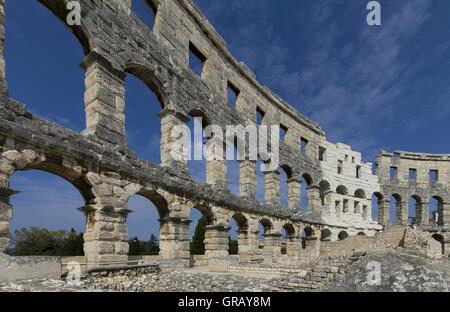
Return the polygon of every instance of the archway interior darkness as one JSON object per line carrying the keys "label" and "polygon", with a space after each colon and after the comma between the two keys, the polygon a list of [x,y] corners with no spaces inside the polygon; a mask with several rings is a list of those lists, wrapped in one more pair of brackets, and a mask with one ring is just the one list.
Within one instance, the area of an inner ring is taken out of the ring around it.
{"label": "archway interior darkness", "polygon": [[161,122],[158,115],[161,110],[161,105],[156,94],[142,81],[132,74],[128,74],[125,83],[125,108],[126,134],[129,148],[135,152],[141,158],[147,160],[155,164],[160,164],[160,159]]}
{"label": "archway interior darkness", "polygon": [[420,200],[418,197],[414,196],[413,196],[409,198],[408,203],[408,223],[411,224],[416,224],[417,222],[417,209],[418,209],[420,204]]}
{"label": "archway interior darkness", "polygon": [[[13,207],[14,216],[10,223],[10,228],[11,234],[20,229],[34,227],[56,231],[63,230],[67,232],[73,229],[77,232],[84,233],[86,228],[86,216],[76,208],[84,207],[84,199],[76,188],[70,183],[57,175],[37,170],[21,171],[14,173],[11,177],[10,182],[11,188],[22,191],[11,197],[11,203]],[[11,247],[14,247],[14,235],[11,235]]]}
{"label": "archway interior darkness", "polygon": [[83,48],[77,39],[53,13],[37,1],[5,1],[5,31],[7,35],[4,54],[6,63],[6,73],[10,96],[26,104],[29,111],[34,114],[63,125],[68,128],[79,132],[85,128],[84,97],[84,71],[79,65],[84,57]]}
{"label": "archway interior darkness", "polygon": [[338,235],[338,240],[344,240],[348,238],[349,236],[347,232],[343,231],[341,231]]}

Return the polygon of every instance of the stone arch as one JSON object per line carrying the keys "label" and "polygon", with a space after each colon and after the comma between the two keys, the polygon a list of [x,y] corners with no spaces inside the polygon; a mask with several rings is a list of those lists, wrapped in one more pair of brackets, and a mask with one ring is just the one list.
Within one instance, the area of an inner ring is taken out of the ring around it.
{"label": "stone arch", "polygon": [[360,189],[357,189],[354,194],[355,197],[357,198],[364,199],[366,198],[366,194],[364,190]]}
{"label": "stone arch", "polygon": [[292,197],[295,186],[296,188],[295,182],[292,178],[293,174],[293,172],[290,166],[285,164],[284,164],[280,166],[280,203],[282,206],[286,206],[286,204],[291,207],[295,207],[295,204]]}
{"label": "stone arch", "polygon": [[384,202],[384,195],[379,192],[374,192],[372,195],[372,210],[371,214],[373,219],[378,221],[380,223],[384,223],[383,221],[383,217],[385,213],[384,209],[384,205],[383,200]]}
{"label": "stone arch", "polygon": [[313,179],[309,173],[305,173],[301,175],[301,186],[300,184],[301,189],[300,193],[301,193],[300,203],[301,211],[306,212],[310,211],[311,209],[311,188],[313,185]]}
{"label": "stone arch", "polygon": [[346,187],[342,185],[339,185],[336,189],[336,193],[340,195],[348,195],[348,191]]}
{"label": "stone arch", "polygon": [[[429,210],[431,222],[432,225],[443,226],[444,224],[444,201],[442,197],[438,195],[434,195],[430,197],[430,206]],[[433,204],[437,207],[432,207]],[[433,210],[433,208],[435,208],[435,211],[431,211]]]}
{"label": "stone arch", "polygon": [[360,231],[362,232],[358,232],[357,235],[358,236],[367,236],[364,232]]}
{"label": "stone arch", "polygon": [[86,56],[90,51],[94,50],[96,46],[93,37],[89,28],[85,22],[85,18],[81,18],[81,25],[74,25],[70,26],[66,24],[67,14],[67,4],[70,0],[57,1],[51,0],[38,0],[41,4],[52,12],[56,17],[60,19],[63,23],[75,36],[80,43]]}
{"label": "stone arch", "polygon": [[[390,210],[389,216],[390,224],[401,224],[402,222],[402,209],[403,211],[402,196],[396,193],[392,195],[391,194],[390,205]],[[393,223],[392,216],[396,217],[395,223]]]}
{"label": "stone arch", "polygon": [[262,234],[266,235],[272,231],[274,227],[273,222],[268,218],[262,218],[259,222],[261,225],[264,232]]}
{"label": "stone arch", "polygon": [[320,191],[320,195],[322,206],[323,206],[330,203],[331,199],[326,197],[330,192],[331,194],[331,186],[329,182],[325,180],[323,180],[319,183]]}
{"label": "stone arch", "polygon": [[248,229],[249,225],[248,219],[241,213],[234,213],[231,218],[234,219],[237,224],[239,228],[239,231],[243,231]]}
{"label": "stone arch", "polygon": [[342,241],[343,240],[347,239],[349,236],[349,235],[346,231],[343,231],[339,232],[338,236],[338,240]]}
{"label": "stone arch", "polygon": [[152,190],[143,189],[139,191],[136,194],[148,199],[150,201],[154,204],[157,210],[158,214],[160,218],[164,218],[168,217],[170,213],[169,208],[168,202],[167,201],[162,195],[157,192]]}
{"label": "stone arch", "polygon": [[286,234],[287,237],[292,236],[296,235],[295,234],[295,229],[293,225],[294,224],[288,223],[287,223],[283,225],[283,229],[285,230]]}
{"label": "stone arch", "polygon": [[422,223],[421,217],[422,213],[422,200],[420,196],[416,195],[412,195],[409,200],[408,203],[408,223],[411,224],[418,224]]}
{"label": "stone arch", "polygon": [[327,241],[331,240],[331,237],[332,233],[330,229],[326,228],[321,231],[321,241]]}

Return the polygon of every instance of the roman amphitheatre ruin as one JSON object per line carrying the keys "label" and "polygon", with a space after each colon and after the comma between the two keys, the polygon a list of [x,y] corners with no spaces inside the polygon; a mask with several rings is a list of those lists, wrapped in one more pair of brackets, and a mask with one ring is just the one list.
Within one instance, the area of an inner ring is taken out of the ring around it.
{"label": "roman amphitheatre ruin", "polygon": [[[131,0],[79,0],[83,10],[81,25],[68,26],[86,55],[81,65],[85,71],[85,103],[86,129],[79,133],[29,113],[26,104],[9,97],[3,51],[6,35],[3,27],[5,0],[0,0],[0,247],[3,252],[9,247],[9,226],[14,210],[9,200],[21,190],[10,189],[9,180],[16,171],[37,170],[49,172],[65,179],[82,194],[85,204],[80,210],[86,217],[84,258],[76,260],[97,279],[96,271],[109,270],[111,280],[128,270],[148,274],[162,270],[176,277],[184,271],[201,268],[210,273],[220,272],[243,278],[250,274],[276,276],[266,290],[292,290],[319,289],[374,250],[398,250],[430,261],[446,261],[450,254],[450,154],[431,154],[400,151],[391,152],[381,151],[375,163],[363,163],[361,154],[345,144],[329,142],[320,126],[297,111],[270,90],[259,83],[250,69],[233,57],[223,39],[191,0],[149,0],[148,4],[155,17],[154,29],[149,29],[131,10]],[[256,200],[256,162],[252,160],[239,161],[239,195],[234,195],[227,188],[227,161],[216,160],[206,161],[206,183],[197,183],[192,179],[186,162],[173,160],[170,154],[174,140],[171,136],[172,128],[200,115],[207,125],[248,125],[257,123],[257,113],[262,116],[261,124],[280,125],[287,133],[280,145],[280,168],[264,174],[264,203]],[[161,106],[161,164],[155,164],[139,158],[128,146],[125,131],[125,77],[130,74],[138,77],[157,95]],[[129,257],[127,218],[132,211],[127,207],[128,198],[136,194],[143,196],[157,206],[160,222],[160,256],[135,259]],[[61,258],[24,258],[2,255],[1,259],[0,282],[29,278],[55,277],[55,265],[61,273]],[[189,215],[195,206],[207,219],[204,256],[191,256],[189,250]],[[66,0],[38,0],[65,24],[67,15]],[[228,253],[228,232],[231,218],[238,224],[239,255],[233,256]],[[287,175],[288,205],[280,205],[280,171]],[[200,77],[190,69],[190,51],[204,63]],[[307,183],[308,212],[301,212],[301,183]],[[415,202],[416,218],[408,219],[408,203],[412,197]],[[235,106],[230,105],[227,91],[230,87],[237,96]],[[378,220],[372,218],[373,196],[377,197]],[[430,215],[430,201],[437,201],[437,210]],[[396,223],[389,220],[392,205],[396,212]],[[262,243],[260,239],[260,223],[264,230]]]}

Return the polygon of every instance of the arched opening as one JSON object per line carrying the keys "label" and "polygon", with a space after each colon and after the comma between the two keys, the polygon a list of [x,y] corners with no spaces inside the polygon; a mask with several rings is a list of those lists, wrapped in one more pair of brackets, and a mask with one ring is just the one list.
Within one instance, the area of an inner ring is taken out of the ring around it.
{"label": "arched opening", "polygon": [[290,246],[289,247],[290,242],[291,244],[293,243],[292,240],[295,236],[295,229],[293,225],[289,223],[283,226],[282,231],[281,253],[282,254],[288,254],[288,249]]}
{"label": "arched opening", "polygon": [[308,174],[304,174],[302,175],[301,184],[301,212],[305,213],[309,211],[309,197],[308,193],[309,191],[309,187],[312,185],[313,181],[310,175]]}
{"label": "arched opening", "polygon": [[360,189],[357,189],[355,192],[354,196],[357,198],[364,199],[366,198],[366,194],[364,190]]}
{"label": "arched opening", "polygon": [[11,188],[22,191],[11,197],[11,203],[13,207],[13,217],[10,223],[10,246],[7,253],[18,256],[84,256],[84,242],[83,235],[86,229],[86,217],[77,208],[84,206],[85,200],[75,186],[67,180],[55,174],[37,170],[30,170],[17,172],[11,176],[10,181]]}
{"label": "arched opening", "polygon": [[240,253],[239,246],[239,240],[247,237],[248,226],[248,222],[246,217],[240,213],[238,213],[233,215],[230,219],[229,223],[230,227],[229,234],[229,255],[236,255]]}
{"label": "arched opening", "polygon": [[417,224],[420,219],[421,210],[421,206],[422,202],[420,197],[416,195],[414,195],[409,198],[408,203],[408,223],[412,225],[413,224]]}
{"label": "arched opening", "polygon": [[440,243],[441,243],[442,253],[443,255],[445,252],[444,237],[440,234],[433,234],[432,237],[434,239]]}
{"label": "arched opening", "polygon": [[341,241],[347,239],[349,236],[347,232],[345,231],[341,231],[338,235],[338,240]]}
{"label": "arched opening", "polygon": [[359,232],[358,231],[357,236],[365,236],[367,235],[363,232]]}
{"label": "arched opening", "polygon": [[377,192],[375,192],[372,196],[372,219],[375,220],[379,220],[379,217],[383,212],[379,210],[383,208],[382,207],[383,196],[381,193]]}
{"label": "arched opening", "polygon": [[348,195],[348,192],[346,187],[342,185],[339,185],[336,190],[336,193],[340,195]]}
{"label": "arched opening", "polygon": [[210,210],[206,207],[198,206],[191,209],[191,212],[189,218],[191,222],[189,226],[190,248],[190,255],[205,255],[205,238],[206,226],[212,224],[212,216]]}
{"label": "arched opening", "polygon": [[237,137],[231,139],[232,141],[227,140],[226,148],[227,172],[227,182],[228,188],[232,194],[239,195],[240,191],[239,189],[240,183],[240,168],[239,161],[240,157],[238,149]]}
{"label": "arched opening", "polygon": [[154,30],[154,29],[158,7],[155,2],[156,1],[148,0],[132,0],[132,10],[136,16],[140,18],[143,23],[152,31]]}
{"label": "arched opening", "polygon": [[160,225],[159,220],[167,215],[168,210],[166,201],[159,195],[151,193],[142,192],[131,197],[128,202],[128,209],[132,210],[127,219],[128,224],[129,246],[129,256],[154,256],[159,254],[159,241]]}
{"label": "arched opening", "polygon": [[390,224],[399,224],[401,221],[401,213],[402,209],[401,196],[397,194],[395,194],[391,196],[390,201]]}
{"label": "arched opening", "polygon": [[321,241],[330,241],[331,239],[332,232],[328,229],[323,229],[321,232]]}
{"label": "arched opening", "polygon": [[314,231],[312,227],[308,226],[307,226],[303,229],[302,236],[302,246],[304,250],[306,247],[306,241],[314,236]]}
{"label": "arched opening", "polygon": [[[80,48],[80,42],[51,11],[37,1],[5,1],[5,30],[7,38],[5,45],[4,55],[6,63],[6,72],[10,96],[26,104],[30,112],[79,132],[85,128],[84,93],[84,72],[79,65],[84,57],[84,53],[89,50],[85,38],[81,38],[81,33],[77,30],[73,30],[82,42],[83,48]],[[45,77],[45,79],[35,79],[38,77]],[[55,5],[53,2],[48,5]]]}
{"label": "arched opening", "polygon": [[289,202],[288,203],[289,197],[289,180],[292,176],[292,171],[290,167],[286,165],[282,165],[284,166],[281,166],[280,175],[280,205],[284,206],[288,206]]}
{"label": "arched opening", "polygon": [[336,208],[336,214],[338,217],[341,213],[348,213],[349,211],[349,202],[348,198],[343,197],[348,195],[348,191],[346,187],[342,185],[339,185],[336,189],[336,194],[340,195],[338,199],[337,199],[335,203]]}
{"label": "arched opening", "polygon": [[204,130],[209,123],[209,121],[205,114],[201,112],[196,110],[192,110],[189,114],[191,118],[187,123],[191,136],[191,145],[190,158],[188,161],[188,166],[193,180],[201,183],[206,182],[207,177],[207,170],[206,159],[204,153],[203,153],[206,141]]}
{"label": "arched opening", "polygon": [[438,196],[434,196],[430,198],[429,205],[429,211],[430,215],[429,216],[430,220],[429,224],[435,226],[443,226],[444,224],[443,214],[444,212],[444,203],[442,198]]}
{"label": "arched opening", "polygon": [[268,219],[266,218],[262,218],[264,219],[261,219],[258,226],[259,228],[259,240],[263,242],[265,239],[265,235],[269,233],[272,230],[273,226],[272,222]]}
{"label": "arched opening", "polygon": [[331,187],[329,182],[324,180],[322,181],[321,181],[319,185],[320,189],[320,195],[322,207],[329,204],[326,199],[326,195],[331,191]]}
{"label": "arched opening", "polygon": [[161,154],[160,150],[161,136],[161,124],[159,116],[162,106],[156,93],[142,80],[136,76],[131,74],[126,76],[125,85],[125,124],[128,146],[133,151],[141,158],[157,164],[161,163]]}
{"label": "arched opening", "polygon": [[265,200],[265,180],[264,173],[261,169],[263,165],[263,162],[259,156],[258,156],[256,164],[256,180],[257,178],[256,185],[256,193],[257,201],[260,202],[264,202]]}

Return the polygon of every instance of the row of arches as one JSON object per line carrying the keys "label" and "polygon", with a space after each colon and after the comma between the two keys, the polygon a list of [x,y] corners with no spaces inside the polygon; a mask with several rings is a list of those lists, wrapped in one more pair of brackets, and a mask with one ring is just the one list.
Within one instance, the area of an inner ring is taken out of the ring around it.
{"label": "row of arches", "polygon": [[431,196],[428,198],[423,198],[423,196],[415,195],[407,196],[396,193],[392,194],[389,198],[385,198],[381,193],[374,193],[372,201],[373,205],[373,215],[374,219],[378,219],[381,224],[404,224],[421,225],[444,226],[444,213],[445,203],[443,197],[436,195]]}

